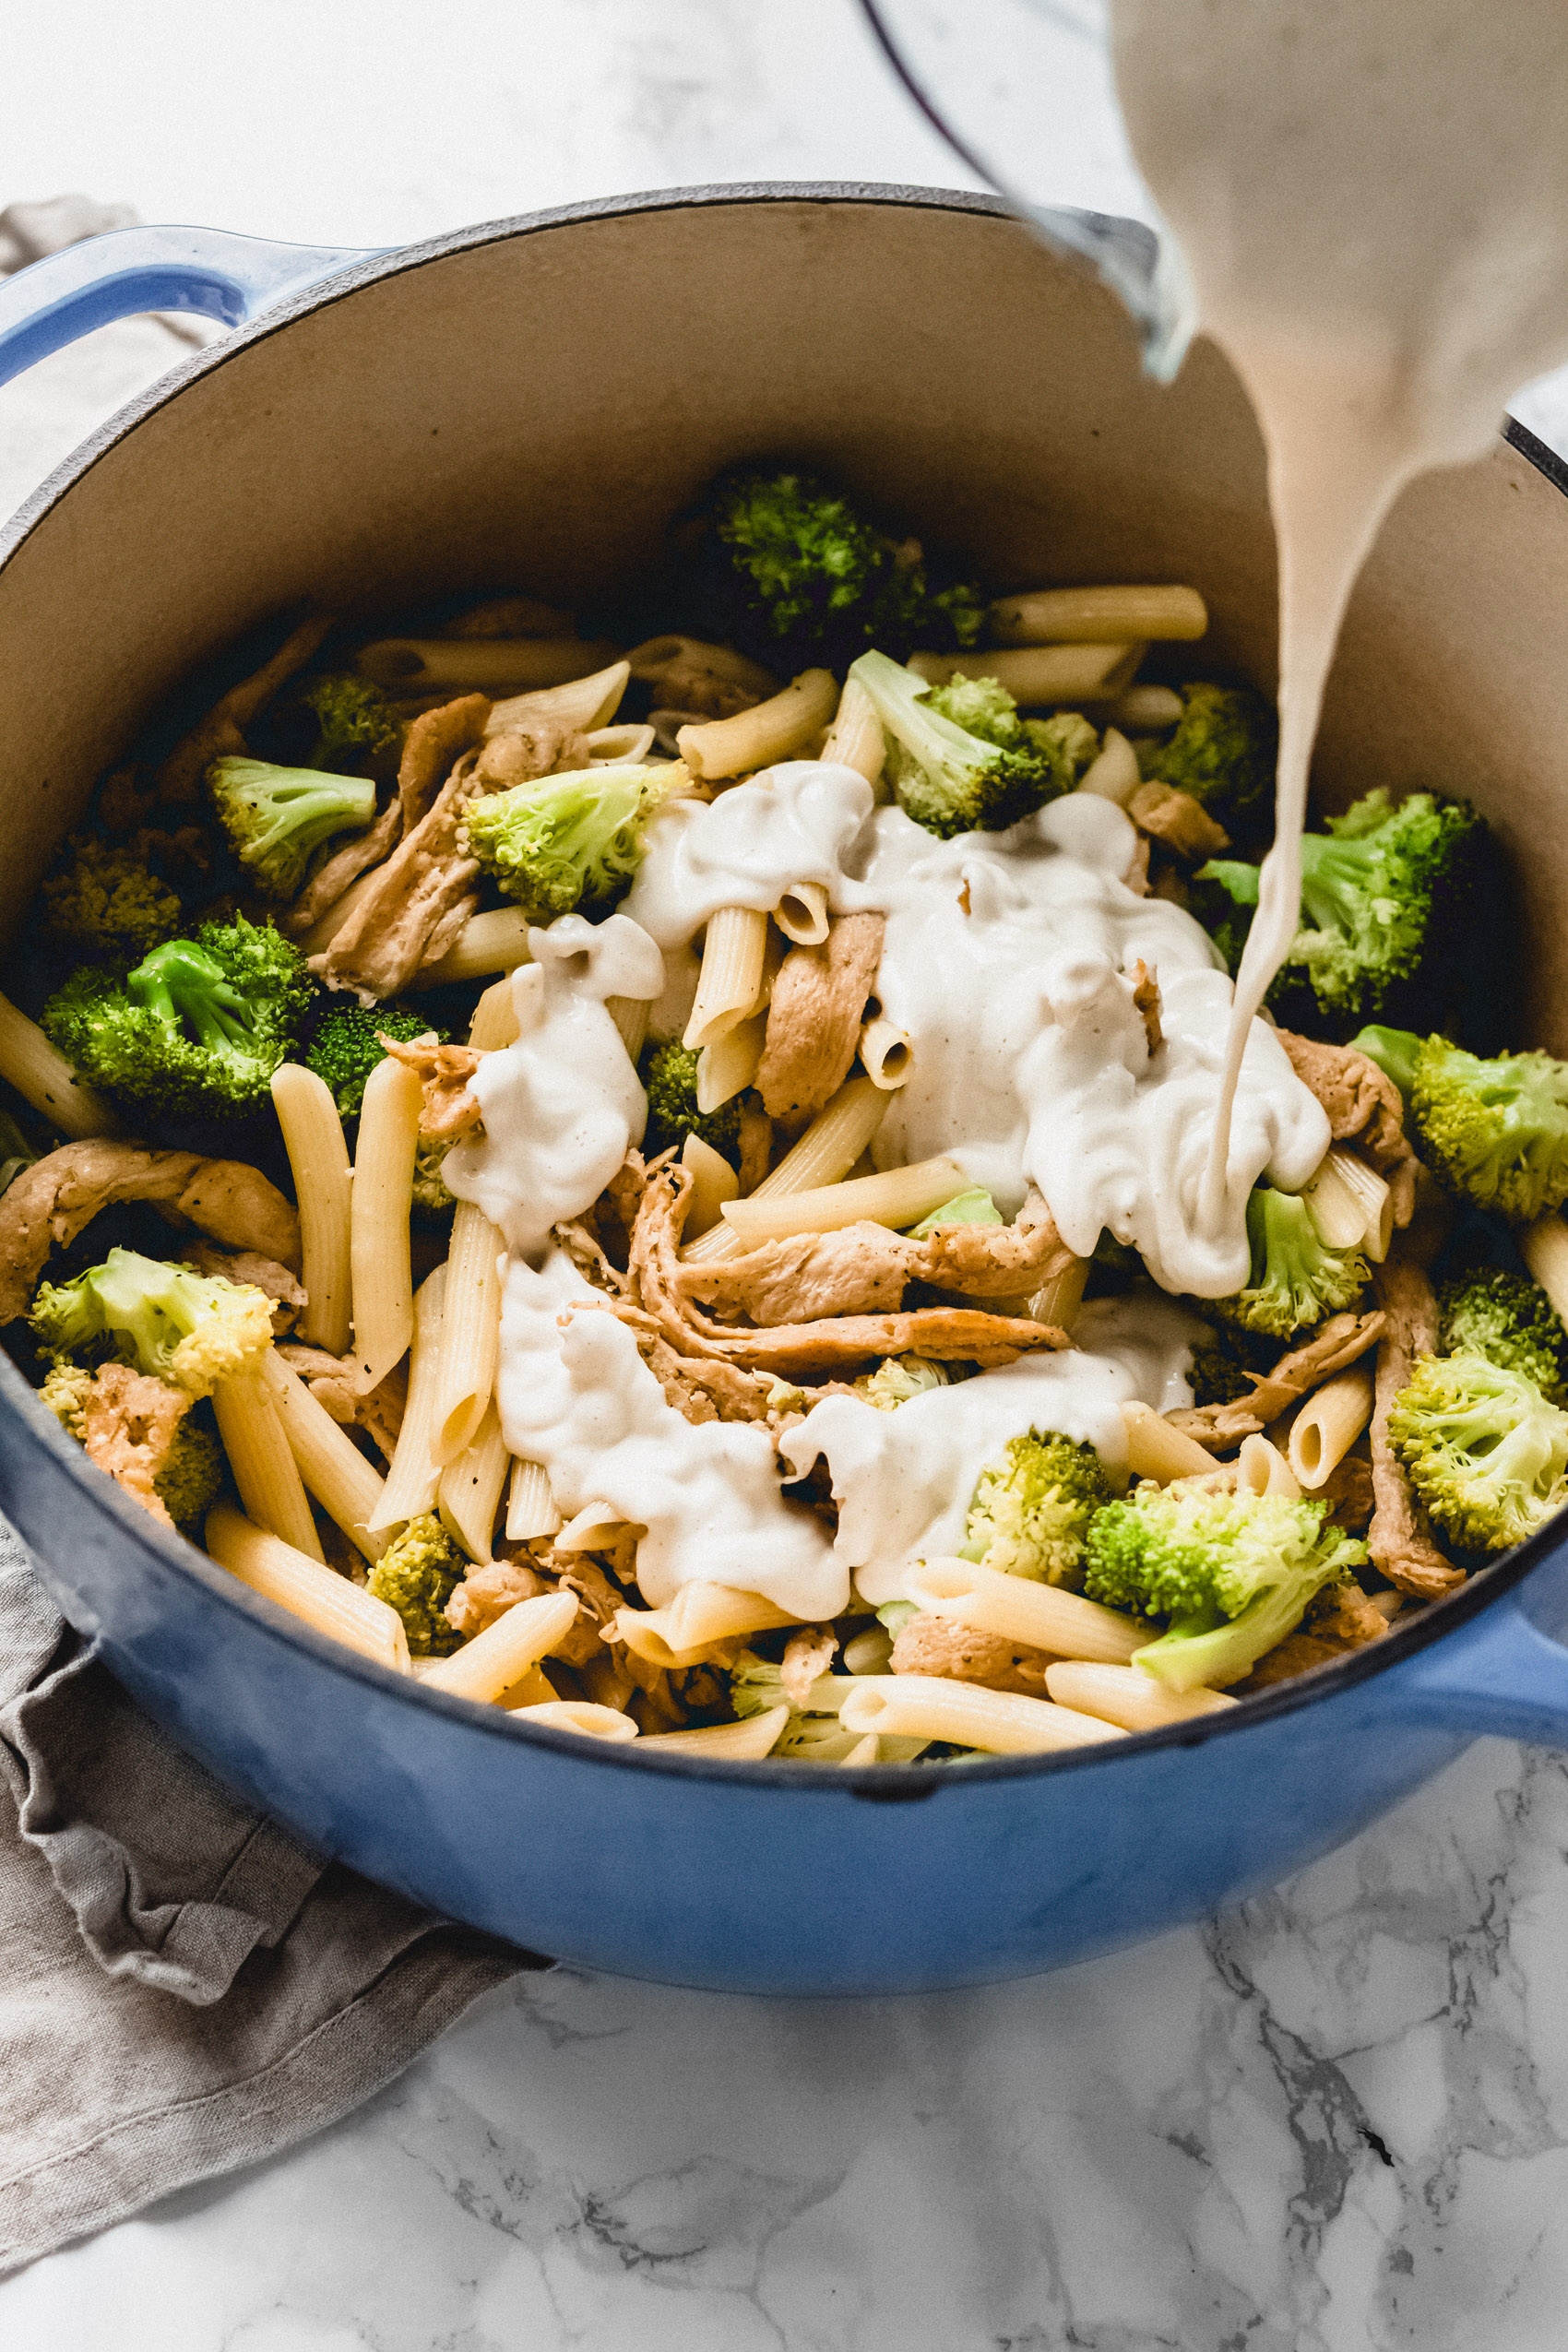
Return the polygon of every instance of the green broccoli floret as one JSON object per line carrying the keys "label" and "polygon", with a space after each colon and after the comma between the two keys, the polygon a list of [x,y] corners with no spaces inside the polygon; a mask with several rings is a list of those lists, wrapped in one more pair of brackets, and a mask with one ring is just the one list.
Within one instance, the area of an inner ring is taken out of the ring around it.
{"label": "green broccoli floret", "polygon": [[937,1207],[908,1229],[910,1238],[920,1239],[928,1238],[942,1227],[960,1224],[990,1226],[1000,1226],[1005,1222],[988,1191],[981,1186],[971,1186]]}
{"label": "green broccoli floret", "polygon": [[269,925],[255,926],[238,915],[231,924],[203,924],[193,940],[174,940],[154,950],[123,981],[94,967],[80,968],[45,1004],[41,1022],[51,1040],[93,1085],[169,1119],[228,1117],[248,1112],[267,1098],[272,1074],[292,1051],[315,991],[302,954]]}
{"label": "green broccoli floret", "polygon": [[[988,734],[980,735],[946,714],[940,696],[960,708],[971,708],[970,696],[956,690],[973,687],[977,682],[958,681],[936,690],[879,651],[861,655],[849,672],[864,687],[888,740],[888,770],[899,805],[912,818],[943,839],[979,830],[1004,830],[1073,786],[1072,764],[1057,747],[1036,742],[1013,714],[1013,739],[998,708],[991,707]],[[1011,702],[992,681],[978,683],[989,690],[988,704]]]}
{"label": "green broccoli floret", "polygon": [[95,1375],[93,1370],[61,1360],[53,1365],[40,1392],[40,1399],[56,1417],[70,1435],[83,1443],[86,1438],[85,1415],[87,1400],[94,1384]]}
{"label": "green broccoli floret", "polygon": [[162,1467],[154,1479],[154,1489],[178,1528],[187,1532],[198,1526],[223,1490],[226,1472],[225,1455],[217,1438],[187,1415],[178,1424]]}
{"label": "green broccoli floret", "polygon": [[93,837],[79,837],[71,841],[69,861],[44,882],[39,894],[44,931],[52,941],[88,956],[120,965],[132,963],[179,932],[182,909],[177,897],[129,847],[113,847]]}
{"label": "green broccoli floret", "polygon": [[1351,1041],[1352,1047],[1375,1063],[1390,1078],[1398,1090],[1408,1113],[1414,1085],[1416,1068],[1425,1040],[1420,1034],[1380,1025],[1370,1025],[1362,1028]]}
{"label": "green broccoli floret", "polygon": [[463,1638],[445,1618],[445,1606],[467,1567],[465,1557],[434,1514],[426,1514],[409,1521],[370,1570],[368,1591],[395,1610],[403,1621],[411,1655],[428,1657],[447,1656],[460,1646]]}
{"label": "green broccoli floret", "polygon": [[1255,1384],[1239,1353],[1226,1344],[1226,1334],[1217,1331],[1192,1347],[1187,1375],[1193,1393],[1193,1403],[1195,1408],[1229,1403],[1250,1394]]}
{"label": "green broccoli floret", "polygon": [[1439,1293],[1441,1344],[1443,1354],[1473,1353],[1530,1379],[1553,1403],[1562,1403],[1568,1378],[1568,1333],[1543,1289],[1528,1277],[1495,1267],[1477,1268],[1443,1282]]}
{"label": "green broccoli floret", "polygon": [[1360,1249],[1334,1250],[1322,1241],[1303,1198],[1260,1185],[1249,1196],[1246,1222],[1251,1253],[1250,1281],[1239,1293],[1211,1302],[1213,1311],[1248,1329],[1283,1339],[1353,1304],[1370,1277],[1367,1264]]}
{"label": "green broccoli floret", "polygon": [[[328,1086],[341,1117],[358,1116],[362,1105],[365,1084],[372,1070],[386,1056],[378,1038],[382,1032],[402,1042],[433,1034],[432,1024],[423,1015],[394,1003],[367,1006],[341,1002],[332,1004],[323,1016],[304,1058],[306,1065]],[[447,1033],[434,1031],[444,1043]]]}
{"label": "green broccoli floret", "polygon": [[1143,1483],[1126,1502],[1112,1503],[1098,1515],[1089,1528],[1086,1595],[1112,1608],[1169,1621],[1160,1637],[1134,1653],[1134,1663],[1171,1690],[1226,1686],[1244,1679],[1257,1660],[1295,1629],[1316,1592],[1366,1561],[1366,1547],[1326,1524],[1326,1503],[1241,1492],[1212,1491],[1196,1482],[1179,1481],[1164,1488]]}
{"label": "green broccoli floret", "polygon": [[1072,779],[1075,783],[1098,755],[1101,747],[1100,739],[1093,726],[1079,712],[1061,711],[1044,719],[1027,719],[1022,722],[1026,734],[1039,746],[1067,761]]}
{"label": "green broccoli floret", "polygon": [[714,1112],[703,1114],[697,1105],[698,1053],[674,1040],[647,1042],[639,1060],[639,1076],[647,1099],[647,1120],[643,1147],[647,1158],[683,1144],[688,1134],[695,1134],[738,1170],[740,1160],[740,1097],[733,1097]]}
{"label": "green broccoli floret", "polygon": [[103,1262],[65,1285],[41,1285],[29,1319],[42,1349],[58,1360],[100,1353],[102,1341],[119,1360],[197,1396],[208,1396],[220,1381],[256,1369],[272,1342],[272,1300],[259,1288],[200,1274],[187,1266],[153,1260],[116,1247]]}
{"label": "green broccoli floret", "polygon": [[1568,1064],[1537,1051],[1483,1060],[1436,1037],[1428,1039],[1417,1058],[1411,1092],[1410,1121],[1417,1147],[1453,1189],[1512,1219],[1527,1223],[1555,1208],[1568,1196]]}
{"label": "green broccoli floret", "polygon": [[1410,1382],[1389,1408],[1389,1440],[1432,1519],[1460,1548],[1475,1550],[1503,1550],[1530,1535],[1568,1501],[1568,1418],[1524,1372],[1467,1350],[1443,1358],[1418,1357]]}
{"label": "green broccoli floret", "polygon": [[263,895],[281,900],[293,898],[303,887],[311,857],[331,837],[345,830],[363,830],[374,818],[376,795],[372,779],[326,774],[314,767],[290,768],[246,757],[228,756],[213,761],[206,775],[215,809],[239,860]]}
{"label": "green broccoli floret", "polygon": [[946,1365],[913,1354],[885,1359],[872,1373],[860,1375],[852,1384],[856,1394],[878,1410],[889,1411],[936,1388],[949,1384],[950,1375]]}
{"label": "green broccoli floret", "polygon": [[427,1218],[435,1218],[455,1208],[456,1199],[445,1182],[441,1172],[444,1162],[452,1146],[451,1137],[435,1137],[421,1134],[417,1143],[412,1194],[413,1206]]}
{"label": "green broccoli floret", "polygon": [[1183,689],[1183,713],[1170,738],[1154,743],[1139,756],[1143,776],[1187,791],[1234,837],[1243,837],[1263,823],[1273,793],[1277,747],[1277,722],[1273,705],[1250,688],[1229,688],[1199,682]]}
{"label": "green broccoli floret", "polygon": [[817,664],[839,671],[873,644],[887,647],[901,657],[921,646],[932,650],[962,649],[977,642],[985,617],[985,602],[973,584],[933,585],[918,541],[896,542],[872,525],[820,479],[796,469],[744,466],[722,475],[707,494],[707,569],[718,599],[711,624],[777,670],[796,671]]}
{"label": "green broccoli floret", "polygon": [[643,860],[647,822],[667,799],[687,788],[688,773],[679,761],[646,766],[604,766],[544,777],[469,801],[463,818],[463,844],[505,895],[522,907],[531,921],[545,924],[575,909],[593,916],[607,910],[628,890]]}
{"label": "green broccoli floret", "polygon": [[1097,1513],[1111,1502],[1111,1489],[1095,1447],[1053,1432],[1032,1430],[1010,1442],[1002,1456],[982,1470],[970,1504],[960,1556],[1005,1573],[1073,1588],[1081,1582],[1090,1525]]}
{"label": "green broccoli floret", "polygon": [[[748,1651],[742,1651],[731,1670],[729,1694],[735,1715],[744,1720],[785,1703],[780,1666]],[[798,1715],[836,1717],[843,1700],[855,1686],[855,1678],[825,1672],[814,1681],[803,1705],[795,1709]]]}
{"label": "green broccoli floret", "polygon": [[356,765],[379,774],[396,768],[406,730],[380,689],[366,679],[347,671],[322,676],[314,683],[303,699],[317,719],[320,733],[308,765],[315,769],[339,764]]}

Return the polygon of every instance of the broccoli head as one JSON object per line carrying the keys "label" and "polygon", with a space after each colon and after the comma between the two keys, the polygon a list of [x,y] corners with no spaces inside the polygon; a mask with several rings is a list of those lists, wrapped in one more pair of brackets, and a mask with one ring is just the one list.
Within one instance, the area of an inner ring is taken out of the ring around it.
{"label": "broccoli head", "polygon": [[915,1355],[885,1359],[873,1372],[859,1376],[853,1384],[855,1393],[876,1409],[889,1411],[936,1388],[950,1384],[947,1365]]}
{"label": "broccoli head", "polygon": [[1082,1580],[1089,1528],[1096,1514],[1111,1501],[1111,1490],[1095,1447],[1059,1434],[1032,1430],[1010,1442],[1002,1456],[982,1471],[970,1503],[961,1556],[1001,1571],[1057,1586],[1075,1587]]}
{"label": "broccoli head", "polygon": [[1418,1357],[1410,1382],[1391,1406],[1388,1420],[1389,1440],[1433,1521],[1457,1545],[1468,1550],[1503,1550],[1530,1535],[1568,1501],[1568,1418],[1524,1372],[1466,1349],[1445,1358]]}
{"label": "broccoli head", "polygon": [[[433,1034],[431,1022],[422,1015],[393,1003],[366,1006],[341,1002],[332,1004],[323,1016],[304,1058],[307,1066],[328,1086],[341,1117],[357,1116],[362,1109],[366,1081],[373,1069],[386,1058],[386,1048],[378,1041],[382,1032],[401,1042]],[[436,1031],[443,1043],[446,1034]]]}
{"label": "broccoli head", "polygon": [[1436,1036],[1428,1039],[1416,1058],[1411,1086],[1409,1123],[1420,1153],[1454,1190],[1511,1219],[1527,1223],[1559,1206],[1568,1195],[1568,1064],[1538,1051],[1481,1059]]}
{"label": "broccoli head", "polygon": [[421,1134],[417,1141],[412,1194],[413,1206],[423,1218],[434,1220],[455,1209],[456,1200],[444,1180],[441,1170],[453,1143],[449,1136],[436,1137]]}
{"label": "broccoli head", "polygon": [[1244,1679],[1257,1660],[1295,1629],[1316,1592],[1366,1561],[1365,1546],[1327,1524],[1325,1503],[1211,1491],[1204,1481],[1178,1481],[1163,1488],[1142,1483],[1128,1501],[1110,1503],[1090,1524],[1085,1592],[1107,1606],[1168,1621],[1160,1637],[1134,1653],[1134,1663],[1171,1690],[1226,1686]]}
{"label": "broccoli head", "polygon": [[1568,1376],[1568,1333],[1543,1289],[1528,1277],[1495,1267],[1483,1266],[1448,1279],[1439,1291],[1441,1347],[1443,1354],[1472,1353],[1526,1376],[1554,1403],[1562,1403]]}
{"label": "broccoli head", "polygon": [[293,898],[303,887],[311,857],[330,837],[347,830],[362,831],[375,816],[375,786],[371,779],[328,775],[315,768],[289,768],[246,757],[228,756],[213,761],[207,773],[213,804],[240,862],[264,896],[281,900]]}
{"label": "broccoli head", "polygon": [[45,1004],[41,1022],[51,1040],[93,1085],[168,1118],[226,1118],[248,1112],[267,1098],[273,1071],[291,1054],[315,992],[303,955],[269,925],[253,925],[238,915],[232,923],[201,925],[195,940],[176,940],[154,949],[123,981],[94,967],[80,968]]}
{"label": "broccoli head", "polygon": [[1152,745],[1140,755],[1140,768],[1146,778],[1160,781],[1189,793],[1234,839],[1256,831],[1265,821],[1273,792],[1277,752],[1277,720],[1272,703],[1248,687],[1232,688],[1199,682],[1183,689],[1183,713],[1170,737]]}
{"label": "broccoli head", "polygon": [[678,761],[647,766],[603,766],[552,775],[478,797],[467,803],[462,834],[467,850],[533,921],[545,924],[574,909],[592,916],[609,910],[630,886],[643,860],[647,822],[668,798],[687,788],[687,771]]}
{"label": "broccoli head", "polygon": [[91,836],[72,840],[68,861],[43,883],[40,894],[43,928],[52,942],[89,957],[122,966],[133,963],[179,931],[181,921],[180,899],[129,847],[114,847]]}
{"label": "broccoli head", "polygon": [[1060,711],[1044,719],[1030,719],[1021,722],[1028,737],[1053,755],[1059,755],[1067,763],[1071,780],[1074,784],[1098,755],[1101,746],[1099,736],[1087,719],[1079,712]]}
{"label": "broccoli head", "polygon": [[1360,1249],[1334,1250],[1321,1239],[1304,1198],[1263,1186],[1253,1188],[1246,1210],[1251,1259],[1249,1282],[1240,1292],[1212,1302],[1213,1311],[1247,1329],[1283,1340],[1354,1303],[1370,1277],[1367,1264]]}
{"label": "broccoli head", "polygon": [[698,1053],[674,1040],[647,1042],[639,1060],[639,1076],[648,1101],[644,1149],[647,1158],[683,1145],[688,1134],[695,1134],[738,1170],[740,1159],[740,1096],[733,1097],[711,1113],[702,1114],[697,1104]]}
{"label": "broccoli head", "polygon": [[259,1288],[200,1274],[187,1266],[153,1260],[116,1247],[103,1263],[65,1285],[41,1285],[29,1319],[42,1350],[58,1360],[107,1353],[195,1396],[206,1396],[220,1380],[255,1370],[272,1342],[272,1300]]}
{"label": "broccoli head", "polygon": [[1255,1384],[1239,1348],[1231,1343],[1229,1332],[1218,1327],[1192,1346],[1187,1375],[1192,1390],[1194,1408],[1230,1403],[1252,1393]]}
{"label": "broccoli head", "polygon": [[[1041,744],[1018,720],[1011,699],[992,681],[957,680],[936,689],[878,650],[861,656],[849,672],[865,688],[888,741],[888,771],[899,805],[916,821],[943,839],[979,830],[1004,830],[1073,787],[1073,764],[1057,744]],[[979,733],[968,720],[980,719],[987,731]],[[969,714],[963,721],[949,713],[954,709]]]}
{"label": "broccoli head", "polygon": [[404,1624],[411,1655],[434,1657],[448,1655],[461,1645],[462,1637],[445,1618],[445,1605],[468,1567],[465,1557],[434,1514],[424,1514],[408,1522],[370,1570],[368,1590],[395,1610]]}
{"label": "broccoli head", "polygon": [[86,1443],[85,1415],[88,1397],[93,1387],[95,1375],[91,1369],[65,1360],[57,1360],[52,1367],[40,1392],[41,1401],[53,1412],[68,1432],[79,1443]]}
{"label": "broccoli head", "polygon": [[381,690],[368,680],[348,671],[326,675],[315,681],[303,698],[318,721],[319,735],[308,765],[315,769],[336,764],[357,766],[380,774],[395,770],[406,730]]}
{"label": "broccoli head", "polygon": [[976,643],[985,618],[984,600],[971,583],[934,586],[918,541],[896,542],[871,524],[821,480],[797,469],[744,466],[722,475],[707,494],[705,564],[717,600],[711,624],[769,666],[792,671],[819,665],[840,671],[873,644],[889,647],[901,658],[918,647],[961,650]]}

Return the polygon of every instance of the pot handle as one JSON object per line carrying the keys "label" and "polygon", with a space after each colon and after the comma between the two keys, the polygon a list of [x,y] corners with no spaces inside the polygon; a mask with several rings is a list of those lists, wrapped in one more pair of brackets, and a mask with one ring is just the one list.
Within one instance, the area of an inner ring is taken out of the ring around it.
{"label": "pot handle", "polygon": [[1464,1624],[1432,1643],[1412,1661],[1407,1691],[1421,1710],[1475,1731],[1568,1749],[1568,1546],[1560,1539],[1536,1570]]}
{"label": "pot handle", "polygon": [[372,257],[369,250],[286,244],[215,230],[170,226],[127,228],[91,237],[31,264],[0,282],[0,385],[101,325],[152,310],[194,312],[231,327],[244,325],[261,312],[341,269]]}

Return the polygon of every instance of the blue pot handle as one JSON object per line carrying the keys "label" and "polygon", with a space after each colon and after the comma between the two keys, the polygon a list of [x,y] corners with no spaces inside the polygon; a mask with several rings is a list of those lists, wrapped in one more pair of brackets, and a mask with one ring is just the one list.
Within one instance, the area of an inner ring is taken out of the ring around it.
{"label": "blue pot handle", "polygon": [[1568,1749],[1568,1542],[1561,1538],[1538,1568],[1477,1616],[1421,1651],[1399,1677],[1402,1696],[1449,1722],[1467,1726],[1478,1734],[1490,1733]]}
{"label": "blue pot handle", "polygon": [[230,327],[243,325],[267,308],[373,255],[364,250],[280,244],[215,230],[180,227],[135,227],[95,236],[38,261],[0,282],[0,385],[9,381],[39,361],[106,323],[151,311],[191,311]]}

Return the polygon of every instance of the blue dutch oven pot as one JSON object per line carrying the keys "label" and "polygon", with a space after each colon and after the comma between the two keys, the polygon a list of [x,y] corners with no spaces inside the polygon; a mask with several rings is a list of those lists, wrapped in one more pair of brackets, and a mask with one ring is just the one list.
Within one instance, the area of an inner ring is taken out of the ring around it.
{"label": "blue dutch oven pot", "polygon": [[[1168,391],[1142,378],[1132,330],[1110,296],[985,200],[934,191],[769,187],[682,192],[531,217],[376,257],[182,230],[126,230],[39,263],[0,288],[0,379],[108,320],[151,308],[194,309],[235,329],[113,419],[30,503],[0,542],[0,922],[12,925],[100,770],[189,668],[303,594],[366,614],[434,593],[520,587],[571,603],[651,561],[664,519],[719,462],[760,447],[814,458],[1004,582],[1124,576],[1190,578],[1209,600],[1216,654],[1271,682],[1274,564],[1260,446],[1235,379],[1201,342]],[[1195,1724],[1056,1757],[850,1772],[703,1761],[587,1742],[422,1689],[302,1628],[122,1498],[0,1359],[0,1498],[61,1607],[140,1704],[224,1781],[323,1850],[446,1913],[572,1963],[710,1989],[820,1995],[936,1990],[1048,1969],[1205,1915],[1348,1839],[1487,1732],[1557,1743],[1568,1724],[1568,1531],[1550,1529],[1372,1647]],[[1514,426],[1490,460],[1416,486],[1393,517],[1349,615],[1319,758],[1325,794],[1431,779],[1472,793],[1505,837],[1525,885],[1535,1037],[1563,1051],[1568,886],[1556,814],[1568,796],[1568,519],[1553,459]]]}

